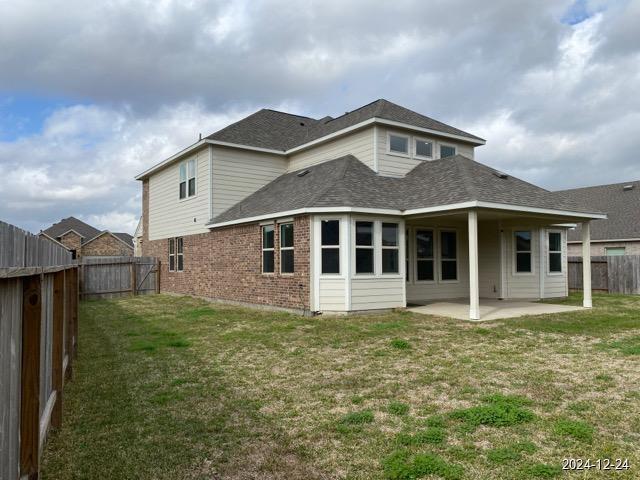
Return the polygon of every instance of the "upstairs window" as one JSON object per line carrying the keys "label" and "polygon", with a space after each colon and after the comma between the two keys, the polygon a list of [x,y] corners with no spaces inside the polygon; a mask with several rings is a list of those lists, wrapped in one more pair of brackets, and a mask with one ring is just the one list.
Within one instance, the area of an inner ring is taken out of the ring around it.
{"label": "upstairs window", "polygon": [[417,281],[434,281],[434,236],[432,230],[416,230],[416,277]]}
{"label": "upstairs window", "polygon": [[440,157],[442,158],[451,157],[456,155],[456,148],[452,146],[444,145],[440,145]]}
{"label": "upstairs window", "polygon": [[389,152],[398,154],[407,155],[409,154],[409,137],[400,135],[393,134],[389,134],[388,139],[389,148]]}
{"label": "upstairs window", "polygon": [[399,227],[397,223],[382,223],[382,273],[399,273]]}
{"label": "upstairs window", "polygon": [[267,274],[274,273],[274,225],[266,225],[262,227],[262,272]]}
{"label": "upstairs window", "polygon": [[322,274],[340,274],[340,220],[323,220],[321,224],[321,270]]}
{"label": "upstairs window", "polygon": [[294,273],[294,227],[292,223],[280,224],[280,270],[282,274],[289,274]]}
{"label": "upstairs window", "polygon": [[531,243],[532,245],[531,238],[532,238],[531,231],[514,231],[515,251],[516,256],[515,263],[517,273],[532,273],[532,261],[531,256],[532,252]]}
{"label": "upstairs window", "polygon": [[440,263],[441,281],[457,281],[457,235],[455,231],[440,231]]}
{"label": "upstairs window", "polygon": [[415,139],[415,156],[420,157],[429,158],[433,158],[433,146],[432,142],[425,140]]}
{"label": "upstairs window", "polygon": [[374,226],[373,222],[365,221],[357,221],[355,224],[355,246],[355,274],[374,274]]}
{"label": "upstairs window", "polygon": [[179,198],[182,199],[194,196],[196,195],[196,166],[195,159],[193,159],[180,163],[179,170],[180,179],[179,186]]}
{"label": "upstairs window", "polygon": [[561,234],[560,232],[548,232],[548,250],[549,273],[562,273],[562,257]]}

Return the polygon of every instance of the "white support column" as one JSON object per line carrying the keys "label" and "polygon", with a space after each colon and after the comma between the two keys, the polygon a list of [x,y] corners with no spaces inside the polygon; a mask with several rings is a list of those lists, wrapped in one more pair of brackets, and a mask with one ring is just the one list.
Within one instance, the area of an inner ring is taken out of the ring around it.
{"label": "white support column", "polygon": [[471,320],[480,320],[479,291],[479,278],[478,255],[478,218],[477,211],[468,211],[468,232],[469,254],[469,273],[470,277],[469,285],[470,307],[470,311],[469,315]]}
{"label": "white support column", "polygon": [[590,221],[582,222],[582,246],[583,268],[583,306],[586,308],[592,308],[592,299],[591,276],[591,261],[590,238]]}

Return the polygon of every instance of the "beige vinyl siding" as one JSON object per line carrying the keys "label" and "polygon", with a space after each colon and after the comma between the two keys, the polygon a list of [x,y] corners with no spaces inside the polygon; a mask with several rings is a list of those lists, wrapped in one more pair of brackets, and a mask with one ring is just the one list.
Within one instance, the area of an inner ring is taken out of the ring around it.
{"label": "beige vinyl siding", "polygon": [[[443,144],[455,146],[458,154],[463,155],[469,158],[474,158],[474,149],[471,145],[438,137],[434,135],[424,134],[402,129],[381,127],[377,126],[377,133],[378,161],[378,170],[381,175],[400,177],[404,176],[412,169],[423,161],[429,161],[419,157],[414,157],[414,139],[417,138],[424,140],[429,140],[433,142],[433,151],[434,159],[439,158],[439,144]],[[388,153],[388,148],[387,146],[389,133],[395,133],[410,137],[409,146],[409,156],[405,156]]]}
{"label": "beige vinyl siding", "polygon": [[[522,298],[531,299],[540,298],[540,283],[539,279],[540,269],[540,236],[538,227],[523,226],[505,229],[505,240],[506,296],[511,299]],[[527,230],[531,231],[532,237],[531,253],[532,273],[515,273],[515,250],[514,231],[525,231]]]}
{"label": "beige vinyl siding", "polygon": [[181,162],[176,162],[149,177],[149,240],[156,240],[170,237],[204,233],[209,230],[204,226],[209,220],[209,148],[204,147],[183,160],[196,159],[196,196],[179,200],[179,166]]}
{"label": "beige vinyl siding", "polygon": [[560,231],[562,239],[561,238],[562,254],[562,274],[552,274],[548,273],[548,230],[544,230],[545,239],[543,246],[543,259],[545,272],[544,287],[544,298],[551,298],[564,297],[568,295],[568,278],[567,249],[566,238],[567,240],[566,230],[552,229],[552,231]]}
{"label": "beige vinyl siding", "polygon": [[285,173],[287,165],[287,159],[283,156],[224,147],[213,147],[212,169],[213,173],[212,184],[212,208],[213,218],[272,181],[279,176]]}
{"label": "beige vinyl siding", "polygon": [[[465,298],[469,296],[469,281],[468,236],[466,224],[437,225],[425,223],[419,227],[412,227],[411,232],[410,248],[411,252],[415,252],[415,228],[433,228],[435,236],[435,282],[420,282],[414,281],[415,275],[412,274],[411,281],[406,284],[407,303],[441,299]],[[457,251],[458,280],[454,282],[440,280],[440,263],[438,257],[440,250],[439,230],[457,230]],[[412,253],[411,258],[413,272],[415,272],[415,257]]]}
{"label": "beige vinyl siding", "polygon": [[321,311],[346,311],[345,300],[345,279],[341,277],[321,277],[319,283],[319,306]]}
{"label": "beige vinyl siding", "polygon": [[289,155],[289,171],[294,171],[331,160],[350,154],[356,157],[363,163],[373,169],[373,127],[368,127],[322,144],[312,147],[301,152]]}
{"label": "beige vinyl siding", "polygon": [[500,257],[499,228],[497,222],[481,222],[479,223],[478,240],[479,287],[480,298],[498,298],[500,294]]}
{"label": "beige vinyl siding", "polygon": [[363,310],[393,308],[404,307],[403,298],[403,278],[389,278],[379,277],[375,278],[360,279],[356,278],[352,279],[352,287],[351,291],[352,301],[351,310]]}

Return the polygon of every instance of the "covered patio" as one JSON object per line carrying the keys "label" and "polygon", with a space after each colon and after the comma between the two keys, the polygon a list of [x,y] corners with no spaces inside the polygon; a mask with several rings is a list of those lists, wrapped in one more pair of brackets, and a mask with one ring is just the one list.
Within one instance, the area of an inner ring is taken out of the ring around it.
{"label": "covered patio", "polygon": [[[574,311],[584,310],[584,307],[580,307],[563,305],[558,305],[521,300],[509,300],[481,299],[479,303],[479,319],[473,319],[477,321],[486,321],[509,318],[515,318],[523,316],[562,313]],[[469,299],[454,299],[446,301],[436,301],[430,302],[425,305],[408,305],[407,310],[416,313],[455,318],[462,320],[470,320]]]}

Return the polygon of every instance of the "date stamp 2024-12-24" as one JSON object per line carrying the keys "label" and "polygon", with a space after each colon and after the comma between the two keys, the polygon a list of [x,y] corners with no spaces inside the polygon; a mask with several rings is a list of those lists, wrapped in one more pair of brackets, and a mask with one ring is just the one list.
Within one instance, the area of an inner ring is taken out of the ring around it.
{"label": "date stamp 2024-12-24", "polygon": [[562,470],[600,470],[604,471],[608,470],[615,471],[623,471],[631,469],[628,460],[629,459],[607,459],[609,458],[595,459],[565,458],[562,462]]}

